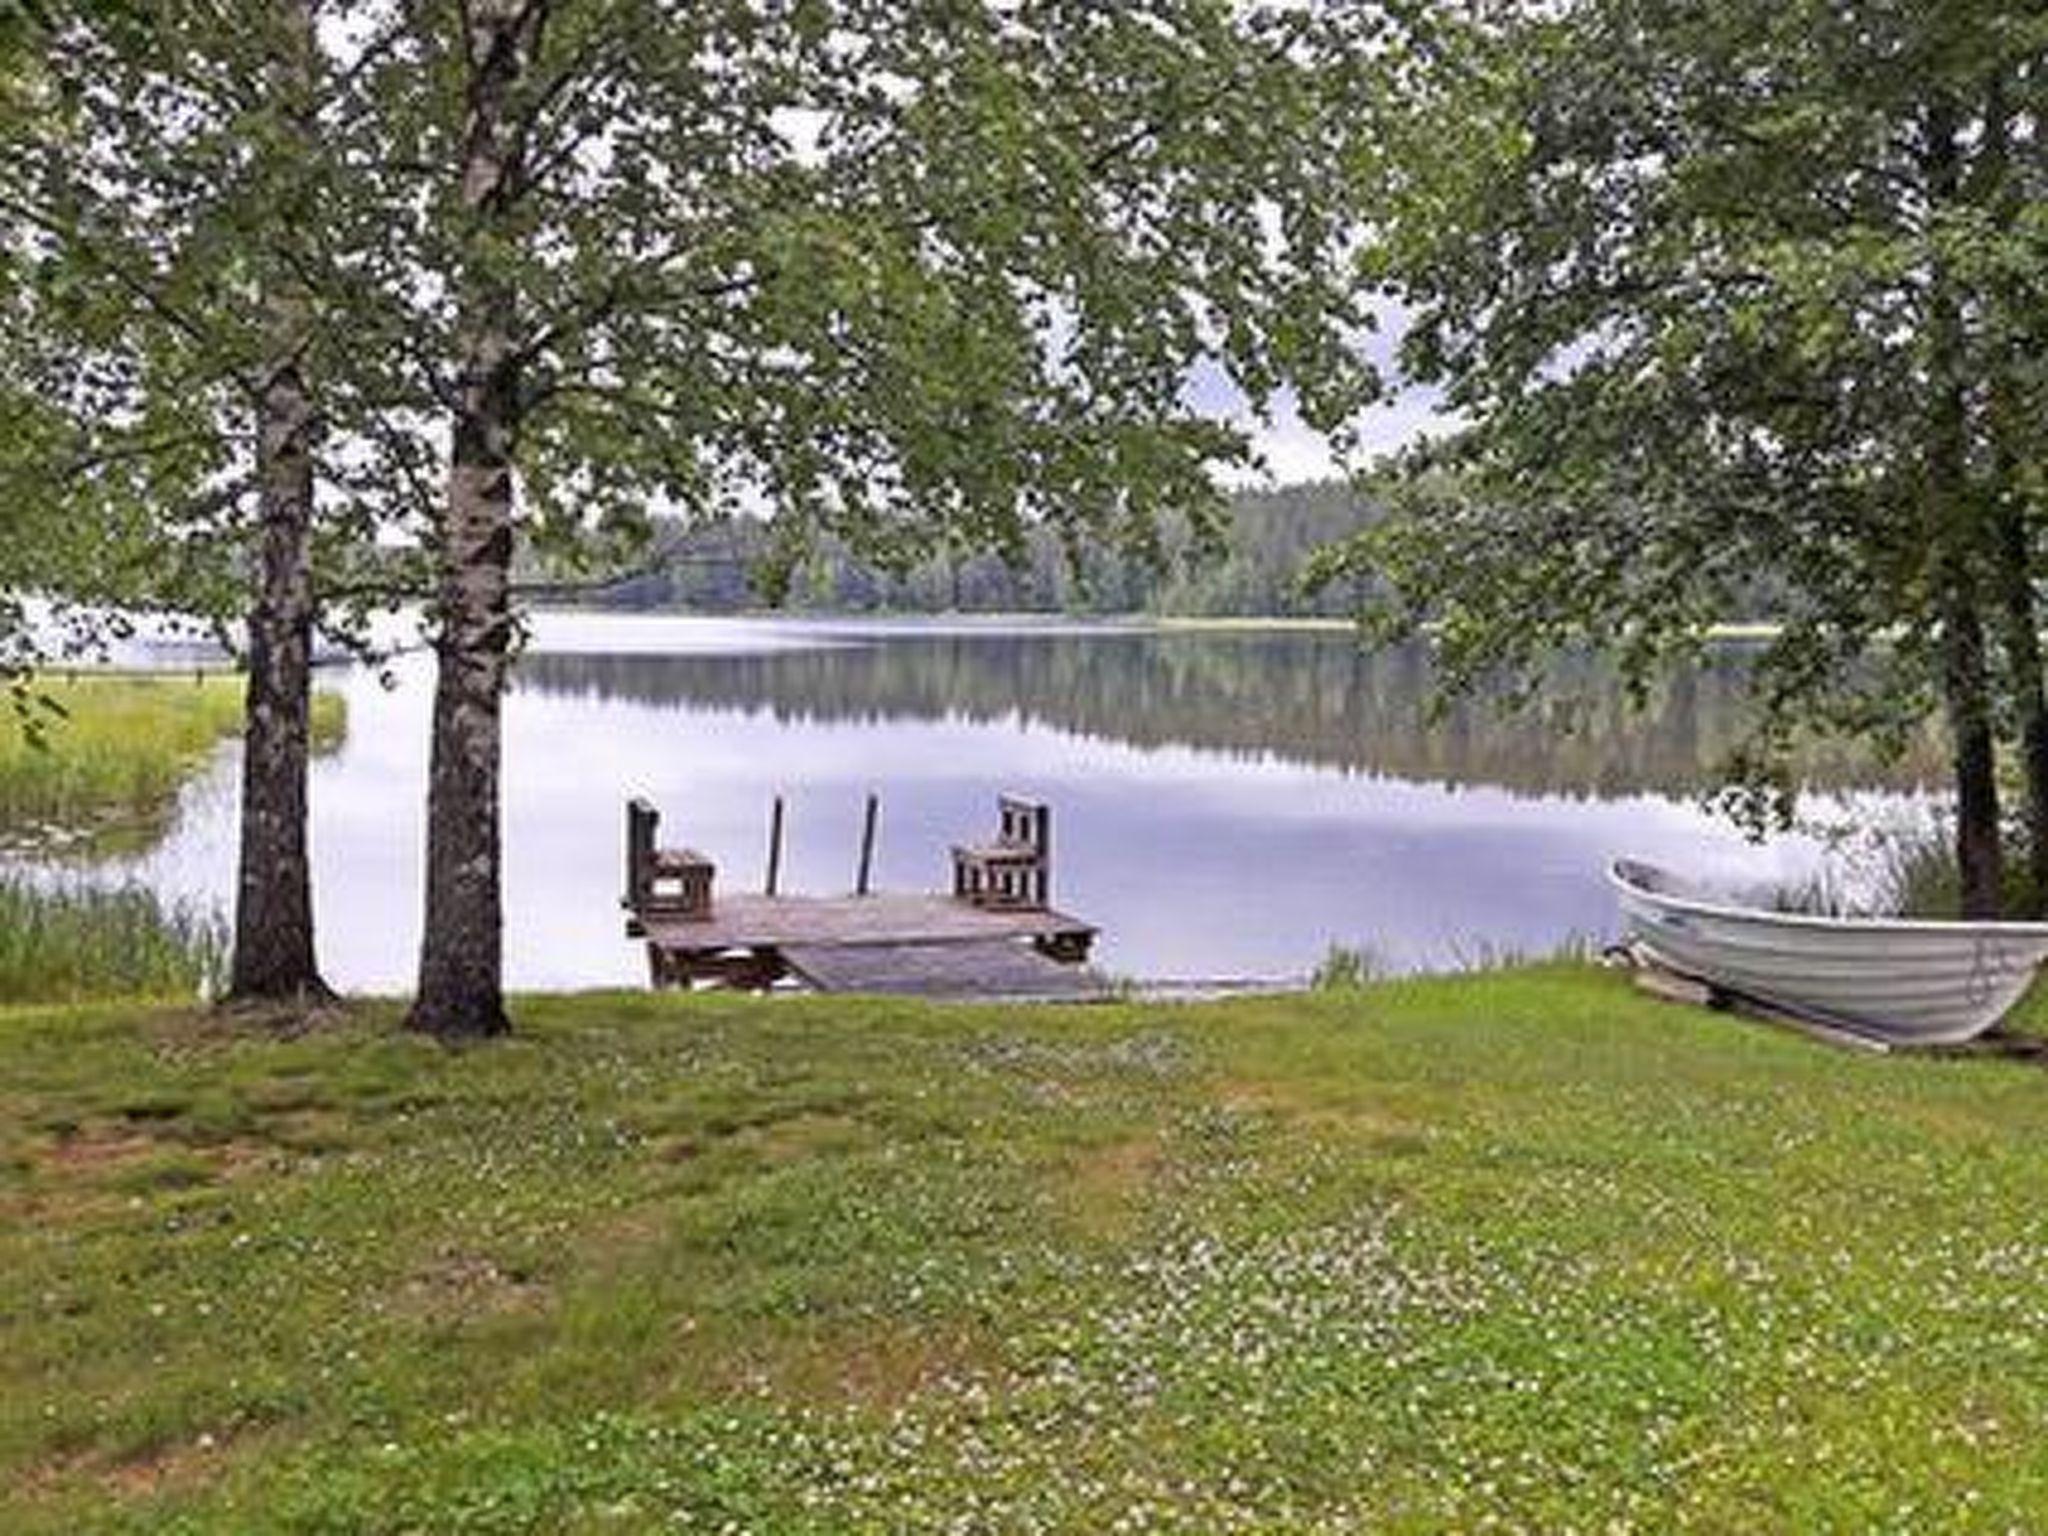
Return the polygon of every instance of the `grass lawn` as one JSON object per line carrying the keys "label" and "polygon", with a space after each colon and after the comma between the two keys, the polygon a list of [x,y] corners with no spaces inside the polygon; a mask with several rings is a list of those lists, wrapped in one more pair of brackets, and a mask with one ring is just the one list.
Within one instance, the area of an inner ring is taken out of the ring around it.
{"label": "grass lawn", "polygon": [[[0,720],[0,836],[32,846],[83,844],[90,853],[146,847],[161,834],[175,805],[177,792],[219,742],[241,730],[245,679],[231,674],[116,674],[37,679],[34,690],[62,712],[39,711],[47,741],[39,748],[8,719]],[[345,728],[344,703],[338,694],[315,693],[312,731],[316,751],[338,746]]]}
{"label": "grass lawn", "polygon": [[527,999],[511,1043],[457,1054],[396,1034],[388,1006],[295,1040],[136,1004],[0,1012],[0,1528],[35,1531],[1108,1531],[2041,1529],[2048,1510],[2048,1075],[2012,1062],[1876,1059],[1639,997],[1611,974],[1563,966],[1226,1004],[1065,1010],[610,995]]}

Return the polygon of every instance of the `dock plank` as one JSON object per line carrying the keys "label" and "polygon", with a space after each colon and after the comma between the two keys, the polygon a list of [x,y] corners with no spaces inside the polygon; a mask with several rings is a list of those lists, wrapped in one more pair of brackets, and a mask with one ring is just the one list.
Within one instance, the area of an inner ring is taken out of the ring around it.
{"label": "dock plank", "polygon": [[1088,968],[1053,960],[1014,938],[878,944],[781,945],[780,954],[791,972],[820,991],[867,993],[951,999],[1025,999],[1041,1001],[1105,1001],[1115,994],[1103,977]]}
{"label": "dock plank", "polygon": [[840,897],[735,894],[717,896],[710,917],[699,921],[643,913],[642,924],[648,943],[666,949],[703,951],[736,948],[896,944],[1093,936],[1094,926],[1058,911],[982,909],[941,894],[886,893]]}

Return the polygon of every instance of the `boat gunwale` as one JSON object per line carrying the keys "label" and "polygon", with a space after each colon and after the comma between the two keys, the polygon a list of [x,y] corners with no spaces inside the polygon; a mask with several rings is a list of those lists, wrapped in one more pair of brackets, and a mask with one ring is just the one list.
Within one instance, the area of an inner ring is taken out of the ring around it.
{"label": "boat gunwale", "polygon": [[1752,924],[1780,925],[1832,932],[1885,933],[1961,937],[2015,937],[2048,942],[2048,921],[1963,920],[1872,917],[1832,917],[1814,914],[1774,912],[1763,908],[1734,905],[1671,894],[1637,882],[1624,871],[1630,869],[1666,874],[1657,866],[1626,858],[1611,859],[1607,872],[1609,883],[1625,894],[1689,913]]}

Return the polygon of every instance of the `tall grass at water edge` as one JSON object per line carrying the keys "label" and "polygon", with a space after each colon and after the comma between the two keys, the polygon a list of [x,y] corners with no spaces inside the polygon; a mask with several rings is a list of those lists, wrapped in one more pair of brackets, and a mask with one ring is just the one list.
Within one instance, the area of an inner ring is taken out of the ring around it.
{"label": "tall grass at water edge", "polygon": [[71,1002],[126,996],[190,998],[215,990],[223,974],[229,940],[223,920],[208,908],[166,901],[144,887],[40,886],[20,877],[0,874],[0,1003]]}
{"label": "tall grass at water edge", "polygon": [[[1952,826],[1938,817],[1931,816],[1873,830],[1853,847],[1805,878],[1771,890],[1769,904],[1778,911],[1815,916],[1955,920],[1962,915],[1960,878],[1954,850]],[[2008,839],[2005,867],[2007,912],[2022,911],[2025,863],[2022,842],[2016,834]]]}
{"label": "tall grass at water edge", "polygon": [[[1416,974],[1482,974],[1553,963],[1584,963],[1596,960],[1606,946],[1600,938],[1583,932],[1572,932],[1547,945],[1525,947],[1481,935],[1452,941],[1444,958],[1417,968]],[[1401,976],[1405,968],[1369,944],[1355,946],[1332,942],[1306,979],[1309,991],[1341,993],[1358,990]]]}
{"label": "tall grass at water edge", "polygon": [[[0,842],[31,853],[69,849],[104,852],[148,845],[164,829],[182,785],[202,766],[219,743],[240,731],[244,680],[228,673],[198,676],[93,676],[36,680],[38,740],[11,721],[0,721]],[[315,695],[312,732],[316,751],[333,750],[345,731],[344,702],[337,694]]]}

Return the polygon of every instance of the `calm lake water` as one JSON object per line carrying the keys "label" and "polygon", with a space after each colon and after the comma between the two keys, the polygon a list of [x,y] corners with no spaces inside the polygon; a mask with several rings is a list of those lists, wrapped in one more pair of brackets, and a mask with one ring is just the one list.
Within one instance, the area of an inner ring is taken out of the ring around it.
{"label": "calm lake water", "polygon": [[[1441,967],[1612,931],[1604,863],[1625,852],[1736,885],[1792,881],[1816,867],[1817,846],[1798,836],[1755,847],[1696,804],[1702,772],[1734,729],[1740,670],[1732,663],[1687,680],[1639,722],[1611,707],[1568,733],[1544,718],[1504,720],[1476,708],[1426,726],[1427,663],[1413,653],[1363,653],[1347,633],[1191,631],[1068,625],[874,624],[541,615],[505,711],[508,980],[524,989],[640,982],[644,963],[619,922],[622,802],[644,793],[664,811],[664,838],[709,852],[723,889],[759,887],[772,795],[790,805],[784,890],[842,892],[852,888],[864,794],[882,795],[877,884],[904,889],[943,886],[950,841],[987,831],[999,789],[1032,793],[1055,807],[1055,902],[1103,926],[1098,959],[1115,973],[1148,977],[1283,977],[1308,972],[1334,943],[1366,950],[1389,968]],[[367,671],[326,674],[350,706],[347,745],[315,768],[312,788],[318,913],[326,974],[344,988],[385,992],[410,986],[418,937],[430,659],[414,654],[395,663],[388,688]],[[235,756],[189,790],[174,831],[156,852],[105,871],[225,906],[232,892]]]}

